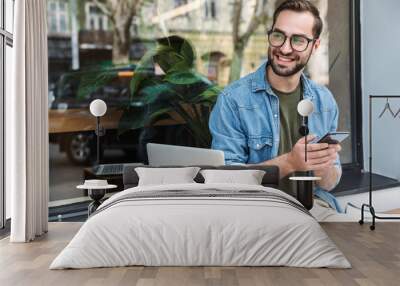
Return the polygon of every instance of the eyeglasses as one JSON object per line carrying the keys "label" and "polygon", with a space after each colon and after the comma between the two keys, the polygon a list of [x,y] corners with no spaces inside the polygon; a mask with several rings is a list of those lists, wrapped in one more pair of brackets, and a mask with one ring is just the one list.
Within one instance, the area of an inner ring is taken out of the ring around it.
{"label": "eyeglasses", "polygon": [[[290,44],[292,49],[298,52],[302,52],[306,50],[308,47],[309,43],[314,41],[317,39],[311,39],[301,35],[293,35],[290,37]],[[268,38],[269,44],[273,47],[282,47],[286,41],[287,37],[283,32],[270,30],[269,32],[268,30]]]}

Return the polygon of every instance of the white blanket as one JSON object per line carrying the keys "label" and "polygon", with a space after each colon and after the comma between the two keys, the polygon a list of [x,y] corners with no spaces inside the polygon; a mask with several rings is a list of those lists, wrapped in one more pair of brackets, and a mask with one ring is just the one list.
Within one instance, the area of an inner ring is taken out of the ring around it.
{"label": "white blanket", "polygon": [[156,266],[211,266],[283,266],[349,268],[350,264],[312,216],[291,205],[277,201],[251,197],[199,197],[145,198],[119,201],[122,197],[126,197],[136,192],[178,190],[205,191],[205,189],[216,189],[220,191],[261,190],[284,197],[293,202],[298,203],[295,199],[276,189],[253,185],[213,184],[182,184],[175,185],[135,187],[116,194],[101,205],[98,213],[88,219],[68,245],[51,264],[50,269],[104,267],[135,265]]}

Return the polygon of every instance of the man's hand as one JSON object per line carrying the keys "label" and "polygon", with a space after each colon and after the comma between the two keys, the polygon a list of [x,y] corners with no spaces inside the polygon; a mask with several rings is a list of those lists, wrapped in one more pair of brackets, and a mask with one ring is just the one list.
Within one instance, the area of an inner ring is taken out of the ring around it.
{"label": "man's hand", "polygon": [[307,162],[305,162],[305,154],[304,150],[305,146],[305,138],[303,137],[298,141],[290,152],[260,163],[257,165],[275,165],[279,167],[280,178],[283,178],[296,171],[306,171],[313,170],[315,176],[318,176],[322,178],[317,184],[329,191],[336,183],[338,174],[334,166],[334,162],[337,158],[337,154],[341,149],[340,144],[330,145],[326,143],[318,143],[308,144],[315,136],[310,134],[307,138]]}
{"label": "man's hand", "polygon": [[337,153],[341,150],[341,146],[338,144],[330,145],[326,143],[318,143],[308,144],[308,142],[315,138],[315,135],[307,135],[307,163],[305,160],[305,137],[303,137],[297,141],[292,150],[288,154],[288,159],[293,171],[314,171],[322,175],[329,170],[332,166],[337,157]]}

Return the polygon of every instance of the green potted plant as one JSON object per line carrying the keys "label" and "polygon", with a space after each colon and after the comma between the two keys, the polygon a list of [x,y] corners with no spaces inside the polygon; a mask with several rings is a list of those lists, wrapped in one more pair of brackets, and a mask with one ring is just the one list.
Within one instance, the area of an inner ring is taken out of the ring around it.
{"label": "green potted plant", "polygon": [[[130,129],[142,128],[146,126],[151,126],[164,119],[174,119],[178,116],[181,122],[193,138],[196,146],[209,148],[211,143],[211,136],[208,127],[208,122],[211,109],[215,102],[221,88],[215,85],[204,76],[195,71],[195,54],[190,42],[178,36],[171,36],[157,40],[157,47],[145,55],[134,72],[130,85],[130,104],[125,108],[119,124],[120,133]],[[152,71],[158,68],[163,71],[161,75]]]}

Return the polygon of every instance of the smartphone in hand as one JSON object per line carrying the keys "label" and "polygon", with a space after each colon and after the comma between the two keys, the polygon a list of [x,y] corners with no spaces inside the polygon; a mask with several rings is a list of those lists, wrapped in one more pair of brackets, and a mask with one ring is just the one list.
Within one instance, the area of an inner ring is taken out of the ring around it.
{"label": "smartphone in hand", "polygon": [[317,143],[321,143],[336,144],[340,143],[347,138],[350,134],[350,132],[349,132],[343,131],[345,132],[330,132],[324,135],[323,137],[319,138],[317,137],[310,141],[309,144]]}

